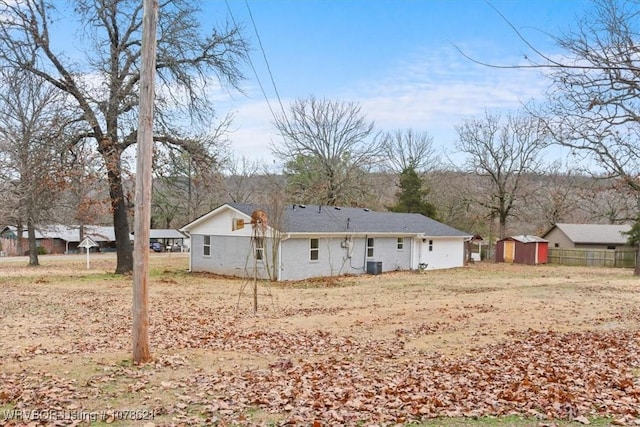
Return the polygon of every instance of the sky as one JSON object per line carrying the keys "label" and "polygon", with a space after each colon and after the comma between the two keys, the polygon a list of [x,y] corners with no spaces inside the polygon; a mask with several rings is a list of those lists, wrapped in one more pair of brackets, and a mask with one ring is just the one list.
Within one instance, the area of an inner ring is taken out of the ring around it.
{"label": "sky", "polygon": [[[374,122],[377,130],[388,131],[411,128],[416,131],[426,131],[433,137],[434,148],[456,160],[454,145],[457,136],[454,126],[469,118],[480,118],[486,109],[493,112],[516,112],[525,102],[542,102],[548,83],[540,71],[517,69],[497,69],[475,64],[457,51],[456,46],[473,58],[496,64],[522,64],[534,55],[519,38],[500,13],[538,49],[550,55],[560,54],[551,37],[570,30],[591,5],[587,0],[236,0],[219,1],[203,0],[203,26],[221,24],[230,17],[244,27],[244,33],[251,46],[250,64],[245,66],[244,94],[228,90],[222,90],[216,100],[218,114],[234,113],[234,120],[229,137],[234,156],[267,163],[274,162],[270,146],[279,142],[269,105],[277,113],[289,106],[294,99],[312,97],[358,103],[367,119]],[[562,151],[552,154],[561,158]]]}

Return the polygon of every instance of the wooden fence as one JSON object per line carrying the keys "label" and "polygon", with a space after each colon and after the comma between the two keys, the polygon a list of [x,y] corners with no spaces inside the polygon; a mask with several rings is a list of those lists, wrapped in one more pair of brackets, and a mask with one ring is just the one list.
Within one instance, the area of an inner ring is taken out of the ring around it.
{"label": "wooden fence", "polygon": [[618,249],[614,250],[600,249],[571,249],[549,248],[548,261],[551,264],[555,264],[575,266],[591,266],[614,267],[631,268],[635,267],[636,253],[636,249]]}

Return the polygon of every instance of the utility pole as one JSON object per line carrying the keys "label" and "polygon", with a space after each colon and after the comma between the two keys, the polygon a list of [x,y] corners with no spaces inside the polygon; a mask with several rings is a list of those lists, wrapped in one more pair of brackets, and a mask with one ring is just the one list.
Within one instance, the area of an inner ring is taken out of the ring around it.
{"label": "utility pole", "polygon": [[145,363],[151,360],[149,345],[148,280],[149,282],[149,245],[151,210],[152,165],[154,92],[156,57],[158,6],[158,0],[143,0],[142,54],[141,61],[139,121],[137,139],[137,153],[135,199],[134,241],[133,304],[132,314],[133,320],[133,362],[137,364]]}

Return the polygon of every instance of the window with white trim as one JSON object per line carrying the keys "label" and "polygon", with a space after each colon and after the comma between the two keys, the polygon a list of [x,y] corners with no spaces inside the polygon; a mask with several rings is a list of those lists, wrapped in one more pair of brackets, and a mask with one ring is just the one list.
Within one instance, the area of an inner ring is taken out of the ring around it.
{"label": "window with white trim", "polygon": [[402,251],[404,248],[404,238],[400,237],[398,237],[397,240],[397,250]]}
{"label": "window with white trim", "polygon": [[367,245],[366,249],[367,257],[371,258],[372,257],[374,256],[374,238],[367,238]]}
{"label": "window with white trim", "polygon": [[310,261],[318,261],[319,259],[319,239],[315,238],[311,238],[313,239],[310,239]]}
{"label": "window with white trim", "polygon": [[210,256],[211,254],[211,236],[206,235],[204,236],[203,237],[203,255],[206,256]]}
{"label": "window with white trim", "polygon": [[254,239],[255,247],[255,258],[258,260],[263,260],[264,256],[264,239],[261,237],[257,237]]}
{"label": "window with white trim", "polygon": [[429,252],[433,251],[433,240],[429,240],[429,243],[428,248]]}

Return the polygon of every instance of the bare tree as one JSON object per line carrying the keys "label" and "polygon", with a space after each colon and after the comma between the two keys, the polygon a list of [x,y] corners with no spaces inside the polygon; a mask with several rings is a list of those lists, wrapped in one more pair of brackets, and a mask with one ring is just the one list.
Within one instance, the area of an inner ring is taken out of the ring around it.
{"label": "bare tree", "polygon": [[584,205],[584,196],[592,186],[592,181],[588,176],[582,175],[558,161],[553,161],[538,173],[526,176],[524,184],[527,188],[527,215],[522,215],[529,224],[535,224],[537,232],[545,231],[555,224],[565,222],[573,222],[573,219]]}
{"label": "bare tree", "polygon": [[154,158],[153,208],[152,222],[156,227],[159,223],[168,228],[180,224],[186,224],[217,206],[224,197],[224,179],[222,169],[229,163],[226,142],[223,136],[231,116],[227,116],[210,136],[190,142],[191,150],[162,146],[157,148]]}
{"label": "bare tree", "polygon": [[289,183],[290,193],[297,201],[330,205],[357,205],[366,199],[371,189],[367,183],[367,174],[381,161],[382,145],[379,138],[374,133],[374,124],[367,121],[356,103],[311,98],[294,101],[289,110],[289,114],[278,117],[275,124],[283,140],[272,144],[272,153],[286,164],[285,170]]}
{"label": "bare tree", "polygon": [[440,166],[441,161],[433,146],[433,137],[426,132],[419,132],[409,128],[404,130],[399,130],[384,133],[381,140],[383,145],[386,159],[389,168],[397,174],[409,169],[413,169],[417,172],[431,171],[436,169]]}
{"label": "bare tree", "polygon": [[3,206],[6,210],[3,215],[17,225],[19,230],[18,239],[22,239],[21,229],[25,224],[27,228],[29,252],[29,266],[39,266],[38,251],[36,244],[36,226],[48,220],[53,209],[58,205],[59,197],[66,187],[69,162],[65,131],[71,127],[70,120],[66,115],[64,99],[59,92],[35,76],[6,69],[0,69],[0,142],[0,178],[7,188],[3,192],[6,198]]}
{"label": "bare tree", "polygon": [[472,201],[480,205],[488,211],[488,218],[497,219],[499,224],[499,237],[504,239],[508,219],[516,214],[517,201],[523,197],[522,190],[523,177],[527,174],[539,170],[541,163],[541,153],[548,143],[548,135],[544,123],[531,116],[522,114],[508,116],[505,123],[499,115],[486,112],[484,119],[469,119],[456,127],[458,138],[456,148],[468,156],[464,166],[465,171],[476,174],[483,179],[479,187],[469,191]]}
{"label": "bare tree", "polygon": [[239,203],[249,203],[256,198],[257,194],[263,190],[256,181],[260,173],[261,165],[256,161],[251,160],[243,156],[239,159],[231,158],[226,168],[225,181],[225,185],[227,196],[232,202]]}
{"label": "bare tree", "polygon": [[[118,255],[116,273],[131,272],[133,265],[132,249],[129,239],[128,201],[123,188],[123,172],[122,157],[125,150],[137,141],[138,88],[140,77],[142,2],[135,0],[75,0],[72,10],[78,15],[72,18],[60,16],[56,2],[42,0],[0,0],[0,61],[14,68],[40,77],[74,100],[77,116],[86,126],[77,139],[78,143],[86,138],[94,140],[106,166]],[[197,20],[198,9],[189,0],[168,0],[163,3],[158,24],[157,54],[156,69],[160,78],[156,101],[154,140],[167,144],[177,145],[191,151],[202,151],[191,143],[190,129],[209,122],[213,114],[208,91],[214,81],[219,80],[236,88],[242,76],[237,65],[246,55],[246,47],[237,27],[230,24],[221,31],[212,30],[208,36],[203,36]],[[83,34],[74,40],[85,48],[86,58],[82,62],[71,58],[60,49],[48,27],[51,22],[62,18],[84,23]]]}
{"label": "bare tree", "polygon": [[640,86],[640,58],[638,54],[640,43],[637,34],[640,27],[637,2],[622,2],[615,0],[600,0],[595,2],[595,11],[579,22],[576,30],[556,39],[558,44],[567,51],[567,63],[556,66],[550,76],[553,83],[549,93],[548,116],[553,118],[548,122],[558,143],[577,151],[591,153],[591,158],[611,176],[622,180],[636,193],[636,197],[640,196],[640,182],[636,179],[640,172]]}

